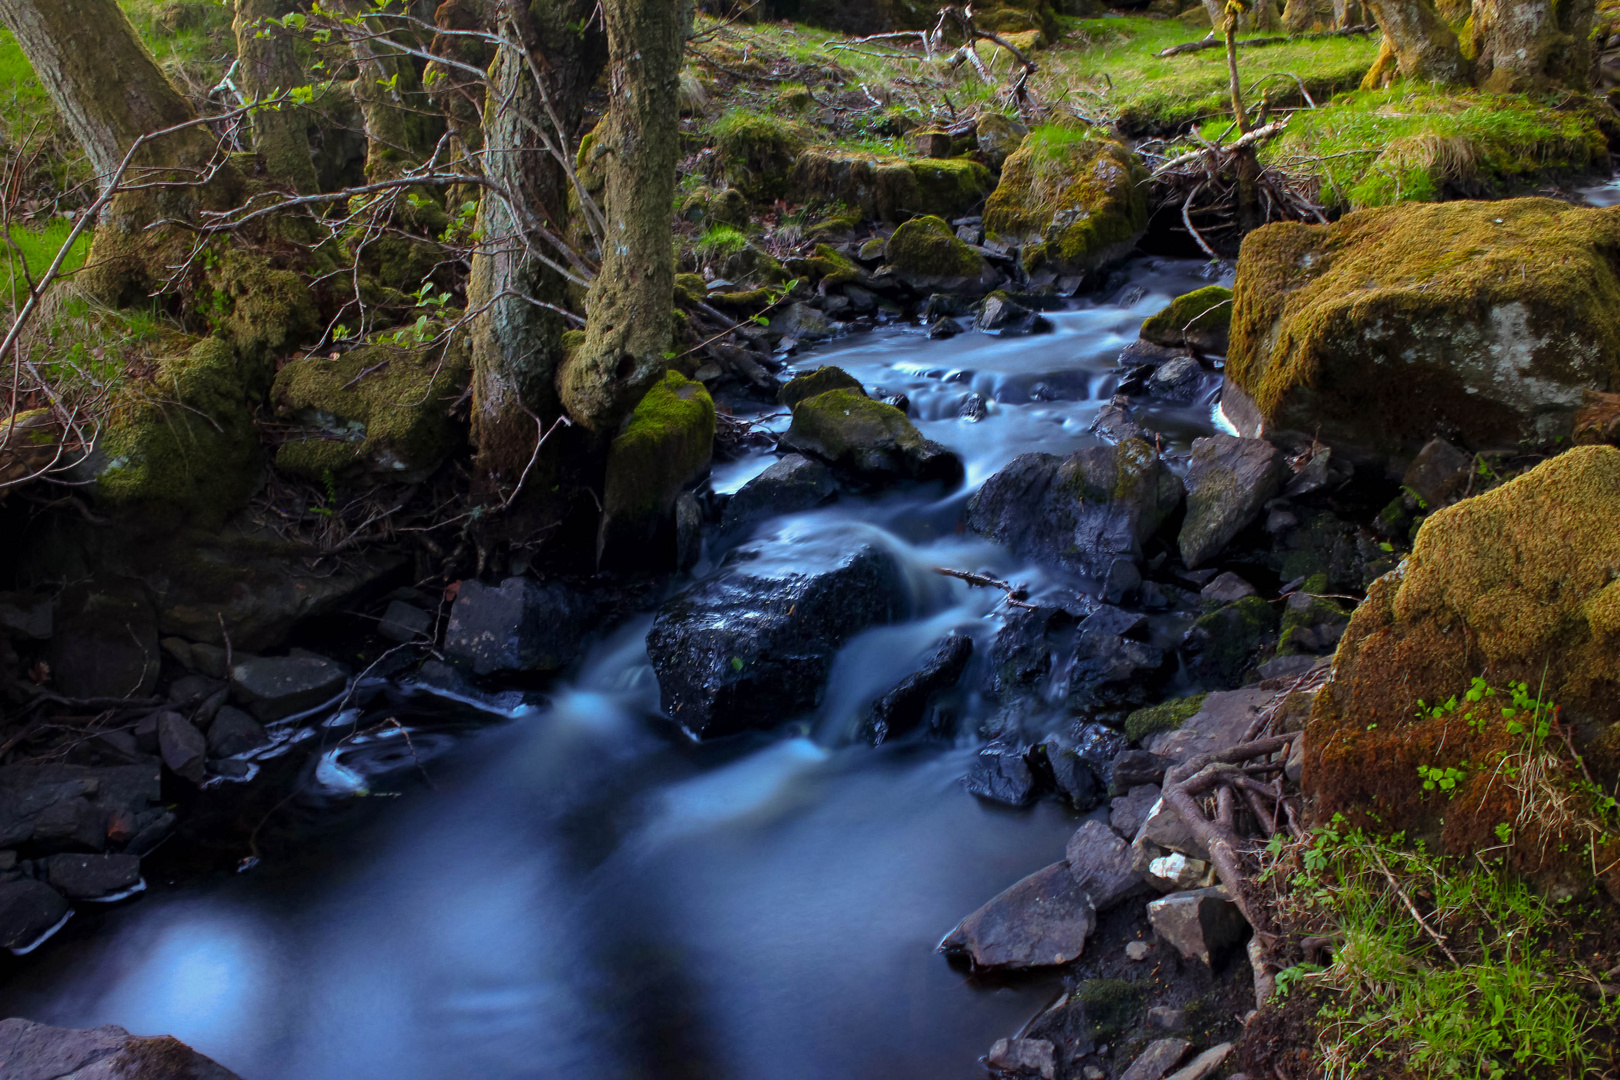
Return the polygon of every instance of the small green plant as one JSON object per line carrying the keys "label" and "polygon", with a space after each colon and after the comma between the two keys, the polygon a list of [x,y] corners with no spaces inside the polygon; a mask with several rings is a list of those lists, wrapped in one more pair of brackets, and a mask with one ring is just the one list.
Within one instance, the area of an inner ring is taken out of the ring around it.
{"label": "small green plant", "polygon": [[1457,787],[1466,776],[1465,770],[1454,767],[1420,766],[1418,770],[1423,790],[1428,791],[1438,790],[1448,795],[1454,795]]}
{"label": "small green plant", "polygon": [[715,224],[708,227],[695,244],[695,249],[700,258],[707,261],[725,257],[740,251],[748,245],[748,237],[734,226],[724,224]]}
{"label": "small green plant", "polygon": [[308,507],[309,512],[325,517],[332,517],[335,513],[337,498],[337,488],[334,474],[329,468],[322,473],[325,490],[324,500]]}

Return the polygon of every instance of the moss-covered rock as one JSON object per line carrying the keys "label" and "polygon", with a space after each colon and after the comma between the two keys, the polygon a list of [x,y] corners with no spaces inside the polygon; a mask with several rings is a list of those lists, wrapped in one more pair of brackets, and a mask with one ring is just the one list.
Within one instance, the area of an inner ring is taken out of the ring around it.
{"label": "moss-covered rock", "polygon": [[971,212],[996,186],[992,172],[980,162],[958,158],[897,158],[831,149],[813,149],[803,152],[794,163],[789,184],[791,197],[804,201],[819,200],[844,204],[858,209],[862,217],[873,220],[901,221],[916,215],[932,215],[950,218]]}
{"label": "moss-covered rock", "polygon": [[1139,744],[1152,735],[1178,730],[1188,720],[1198,712],[1208,694],[1200,693],[1134,711],[1127,716],[1124,727],[1125,734],[1134,743]]}
{"label": "moss-covered rock", "polygon": [[675,502],[684,487],[703,474],[712,457],[716,418],[714,403],[702,385],[670,370],[642,398],[609,448],[604,485],[603,514],[598,540],[598,563],[606,569],[662,569],[674,562],[673,537],[663,544],[657,543],[671,521]]}
{"label": "moss-covered rock", "polygon": [[977,148],[992,168],[1000,170],[1006,161],[1022,144],[1029,132],[1028,126],[1018,120],[1000,113],[985,112],[978,117],[975,136]]}
{"label": "moss-covered rock", "polygon": [[1315,655],[1331,649],[1336,643],[1351,613],[1349,607],[1336,599],[1323,595],[1331,588],[1326,573],[1318,573],[1308,578],[1298,592],[1290,594],[1283,613],[1276,655]]}
{"label": "moss-covered rock", "polygon": [[1228,690],[1242,685],[1258,659],[1273,643],[1279,622],[1278,615],[1264,599],[1258,596],[1249,596],[1229,604],[1196,620],[1185,636],[1185,648],[1190,655],[1189,666],[1203,684]]}
{"label": "moss-covered rock", "polygon": [[1023,245],[1024,268],[1032,272],[1046,267],[1062,275],[1089,274],[1127,256],[1145,233],[1148,219],[1143,168],[1139,158],[1123,144],[1084,128],[1050,125],[1034,129],[1004,164],[1000,183],[986,204],[984,217],[987,236]]}
{"label": "moss-covered rock", "polygon": [[1140,335],[1144,340],[1168,347],[1192,346],[1202,352],[1225,355],[1228,347],[1233,295],[1232,291],[1221,286],[1208,286],[1177,298],[1163,310],[1143,322]]}
{"label": "moss-covered rock", "polygon": [[1327,441],[1394,454],[1414,452],[1437,431],[1473,450],[1568,437],[1585,388],[1611,389],[1620,369],[1620,210],[1582,208],[1549,199],[1402,205],[1355,212],[1330,225],[1270,224],[1244,239],[1235,290],[1227,380],[1251,399],[1247,406],[1235,397],[1226,414],[1248,435],[1264,428],[1306,430]]}
{"label": "moss-covered rock", "polygon": [[935,291],[983,295],[998,286],[1004,279],[977,250],[958,238],[947,223],[938,217],[924,216],[908,221],[895,230],[886,243],[884,253],[887,263],[912,287],[921,291]]}
{"label": "moss-covered rock", "polygon": [[778,396],[778,403],[791,408],[801,401],[835,389],[844,389],[866,396],[861,383],[838,366],[825,365],[807,373],[796,375],[783,386]]}
{"label": "moss-covered rock", "polygon": [[[1434,513],[1425,523],[1403,568],[1378,580],[1354,615],[1336,654],[1334,679],[1318,696],[1307,731],[1304,783],[1322,821],[1339,812],[1357,823],[1375,819],[1381,832],[1405,829],[1462,857],[1501,843],[1493,831],[1502,821],[1514,824],[1513,857],[1527,873],[1558,873],[1608,864],[1620,853],[1589,852],[1585,831],[1539,828],[1548,819],[1533,811],[1525,816],[1495,763],[1524,744],[1490,700],[1471,724],[1462,710],[1435,715],[1422,707],[1463,695],[1476,675],[1497,687],[1520,681],[1560,708],[1559,719],[1594,777],[1611,784],[1620,758],[1620,449],[1606,446],[1576,447],[1490,492]],[[1465,777],[1452,799],[1425,794],[1416,782],[1419,767],[1462,767]]]}
{"label": "moss-covered rock", "polygon": [[900,479],[941,480],[953,485],[963,478],[963,466],[958,456],[923,436],[901,410],[870,398],[857,389],[839,388],[799,400],[792,408],[792,423],[780,443],[785,448],[820,459],[855,480],[867,483],[885,483]]}
{"label": "moss-covered rock", "polygon": [[217,523],[244,505],[262,477],[262,457],[241,372],[230,344],[219,338],[202,339],[182,355],[161,359],[150,378],[125,382],[102,431],[95,453],[80,467],[93,478],[96,498],[121,510],[135,510],[162,515],[182,513],[201,523]]}
{"label": "moss-covered rock", "polygon": [[716,120],[711,130],[716,145],[720,173],[727,183],[751,199],[766,199],[780,197],[787,188],[789,173],[805,142],[804,132],[798,125],[764,113],[742,109],[735,109]]}
{"label": "moss-covered rock", "polygon": [[242,363],[241,375],[249,392],[258,395],[268,388],[273,372],[273,358],[294,346],[317,339],[322,334],[319,312],[304,275],[294,270],[278,268],[262,255],[233,251],[224,256],[208,275],[215,294],[215,304],[225,311],[218,324]]}
{"label": "moss-covered rock", "polygon": [[446,350],[415,350],[391,344],[376,344],[354,349],[334,359],[311,355],[289,360],[277,375],[271,394],[277,412],[311,432],[281,444],[275,459],[278,469],[319,481],[328,472],[340,477],[362,471],[419,481],[439,465],[461,440],[457,425],[446,415],[451,404],[463,394],[470,377],[469,353],[459,342]]}

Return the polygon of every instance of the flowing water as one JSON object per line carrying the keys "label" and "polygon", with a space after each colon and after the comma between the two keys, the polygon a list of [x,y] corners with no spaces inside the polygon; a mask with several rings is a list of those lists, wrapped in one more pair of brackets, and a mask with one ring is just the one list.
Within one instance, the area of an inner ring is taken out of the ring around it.
{"label": "flowing water", "polygon": [[[996,629],[999,594],[933,575],[935,565],[991,570],[1050,592],[1077,588],[955,530],[968,493],[1022,451],[1068,452],[1093,441],[1086,429],[1115,384],[1114,359],[1145,317],[1176,295],[1208,283],[1195,261],[1142,260],[1109,292],[1050,314],[1052,333],[1013,340],[968,333],[939,343],[906,326],[843,339],[795,361],[800,369],[836,362],[869,386],[906,395],[924,433],[963,455],[969,483],[958,493],[906,489],[765,523],[758,533],[791,560],[874,536],[900,553],[912,572],[915,618],[862,634],[841,652],[822,708],[775,731],[693,745],[658,714],[658,689],[643,644],[650,613],[614,629],[541,699],[499,699],[480,710],[404,686],[377,687],[363,717],[313,718],[293,738],[326,748],[355,727],[372,732],[331,749],[279,758],[292,793],[266,828],[265,858],[245,873],[153,882],[143,897],[81,916],[34,954],[15,960],[0,989],[4,1013],[72,1027],[115,1023],[140,1033],[172,1033],[250,1080],[515,1080],[528,1077],[942,1080],[982,1076],[977,1058],[1051,996],[1050,980],[981,986],[950,967],[933,947],[958,919],[1016,879],[1058,858],[1075,819],[1050,802],[1016,813],[978,803],[958,783],[974,757],[973,721],[985,705],[964,691],[957,741],[903,740],[874,749],[848,739],[859,706],[911,671],[908,664],[945,631],[962,630],[984,647]],[[1210,401],[1159,411],[1152,424],[1181,445],[1212,427]],[[715,467],[714,489],[733,492],[773,459],[758,454]],[[982,420],[958,418],[970,393],[986,401]],[[713,573],[716,550],[694,572]]]}

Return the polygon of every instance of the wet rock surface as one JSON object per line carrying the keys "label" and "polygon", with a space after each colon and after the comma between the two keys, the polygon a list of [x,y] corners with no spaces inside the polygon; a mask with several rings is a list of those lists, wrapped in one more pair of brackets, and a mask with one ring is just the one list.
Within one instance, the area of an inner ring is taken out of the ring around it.
{"label": "wet rock surface", "polygon": [[911,730],[923,721],[930,700],[934,695],[955,685],[961,677],[972,655],[972,639],[962,635],[951,635],[940,641],[923,661],[922,666],[872,703],[862,725],[862,734],[873,746]]}
{"label": "wet rock surface", "polygon": [[1183,560],[1190,569],[1208,563],[1257,517],[1266,502],[1278,492],[1282,474],[1281,456],[1271,443],[1262,439],[1244,439],[1222,434],[1194,440],[1191,465],[1186,476],[1187,514],[1178,541]]}
{"label": "wet rock surface", "polygon": [[575,657],[593,615],[593,603],[561,583],[541,583],[527,577],[511,577],[495,587],[472,580],[461,582],[446,630],[444,652],[450,660],[468,667],[477,675],[549,671],[563,667]]}
{"label": "wet rock surface", "polygon": [[61,895],[44,882],[22,878],[0,881],[0,946],[13,950],[28,949],[68,915],[69,905]]}
{"label": "wet rock surface", "polygon": [[967,918],[945,937],[938,948],[947,954],[965,956],[974,969],[1021,969],[1064,964],[1082,955],[1086,938],[1095,925],[1096,914],[1085,886],[1074,877],[1065,861],[1036,872],[1010,887]]}
{"label": "wet rock surface", "polygon": [[144,1080],[240,1080],[240,1077],[171,1037],[140,1037],[112,1024],[92,1029],[58,1028],[14,1018],[0,1021],[0,1061],[14,1080],[113,1080],[124,1076]]}
{"label": "wet rock surface", "polygon": [[274,721],[320,705],[342,691],[349,677],[342,666],[326,658],[312,655],[272,657],[253,657],[240,660],[231,667],[232,696],[262,722]]}
{"label": "wet rock surface", "polygon": [[722,518],[722,532],[739,533],[769,518],[811,509],[835,498],[837,493],[836,481],[830,469],[822,463],[798,454],[790,454],[780,459],[742,487],[727,501]]}

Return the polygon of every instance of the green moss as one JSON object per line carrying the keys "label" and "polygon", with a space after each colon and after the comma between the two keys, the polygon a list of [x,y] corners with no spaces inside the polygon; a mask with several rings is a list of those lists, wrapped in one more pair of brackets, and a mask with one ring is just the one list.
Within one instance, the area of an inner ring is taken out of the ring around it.
{"label": "green moss", "polygon": [[[924,438],[905,413],[891,405],[870,399],[857,388],[838,388],[800,399],[792,406],[792,424],[782,440],[782,446],[813,455],[860,479],[892,481],[897,478],[958,482],[963,474],[960,460],[940,446]],[[821,376],[837,383],[837,376],[829,374]]]}
{"label": "green moss", "polygon": [[445,350],[418,351],[386,343],[355,348],[335,359],[313,355],[291,359],[277,374],[271,397],[279,413],[320,433],[282,443],[276,454],[277,468],[318,481],[328,471],[340,476],[366,471],[418,479],[431,472],[456,445],[460,434],[446,415],[449,405],[463,393],[470,377],[470,362],[464,345]]}
{"label": "green moss", "polygon": [[674,286],[674,298],[677,303],[696,303],[704,300],[707,295],[707,284],[701,275],[693,273],[676,274]]}
{"label": "green moss", "polygon": [[875,220],[898,221],[921,214],[952,218],[972,210],[995,186],[994,176],[986,166],[972,160],[900,157],[860,150],[816,148],[803,152],[794,165],[788,190],[796,200],[834,202],[857,208],[862,217]]}
{"label": "green moss", "polygon": [[1331,588],[1326,574],[1319,573],[1308,578],[1297,595],[1302,602],[1296,602],[1292,596],[1283,613],[1277,652],[1278,656],[1302,653],[1315,653],[1315,649],[1302,648],[1294,639],[1297,633],[1323,623],[1343,622],[1350,616],[1350,610],[1340,602],[1321,596]]}
{"label": "green moss", "polygon": [[785,384],[779,392],[778,403],[790,408],[804,400],[835,389],[847,390],[865,396],[865,392],[859,381],[839,367],[826,365],[807,373],[796,375]]}
{"label": "green moss", "polygon": [[973,248],[958,238],[948,224],[939,217],[924,216],[911,219],[897,228],[887,242],[884,253],[886,261],[897,269],[910,274],[941,278],[965,276],[977,277],[985,271],[987,263]]}
{"label": "green moss", "polygon": [[727,112],[714,122],[710,130],[719,154],[720,168],[728,183],[751,198],[771,198],[781,195],[786,188],[788,173],[805,142],[805,134],[797,125],[754,110],[739,108]]}
{"label": "green moss", "polygon": [[673,508],[680,491],[707,468],[712,455],[716,418],[713,402],[702,385],[670,370],[642,398],[609,448],[604,486],[602,527],[598,549],[599,560],[616,565],[649,562],[646,549]]}
{"label": "green moss", "polygon": [[1085,1005],[1085,1018],[1094,1026],[1090,1036],[1100,1041],[1111,1041],[1123,1035],[1132,1027],[1146,988],[1120,979],[1097,978],[1080,982],[1073,992],[1073,997]]}
{"label": "green moss", "polygon": [[1134,711],[1126,718],[1124,732],[1131,741],[1138,744],[1153,735],[1177,730],[1197,713],[1208,695],[1204,693],[1178,699]]}
{"label": "green moss", "polygon": [[1207,350],[1224,354],[1231,320],[1233,292],[1223,286],[1208,286],[1177,298],[1163,310],[1143,322],[1140,335],[1144,340],[1170,347],[1193,343]]}
{"label": "green moss", "polygon": [[986,235],[1024,245],[1023,262],[1029,272],[1048,266],[1064,274],[1088,273],[1128,254],[1147,227],[1145,171],[1136,155],[1118,142],[1072,126],[1047,125],[1032,130],[1003,166],[1001,182],[984,207]]}
{"label": "green moss", "polygon": [[321,329],[318,310],[304,276],[295,270],[278,268],[266,256],[233,250],[208,272],[208,280],[215,292],[216,302],[227,309],[217,325],[241,359],[244,382],[251,393],[261,393],[267,388],[273,373],[272,359],[297,345],[319,337]]}
{"label": "green moss", "polygon": [[1254,656],[1268,644],[1278,625],[1278,616],[1269,603],[1259,596],[1250,596],[1229,604],[1196,620],[1187,637],[1200,645],[1199,667],[1202,673],[1225,687],[1234,687],[1241,684]]}
{"label": "green moss", "polygon": [[1541,199],[1403,205],[1353,212],[1330,226],[1269,225],[1246,236],[1238,266],[1227,374],[1270,423],[1381,450],[1414,450],[1437,430],[1450,430],[1467,447],[1554,439],[1568,432],[1583,387],[1610,385],[1620,374],[1620,239],[1620,213]]}

